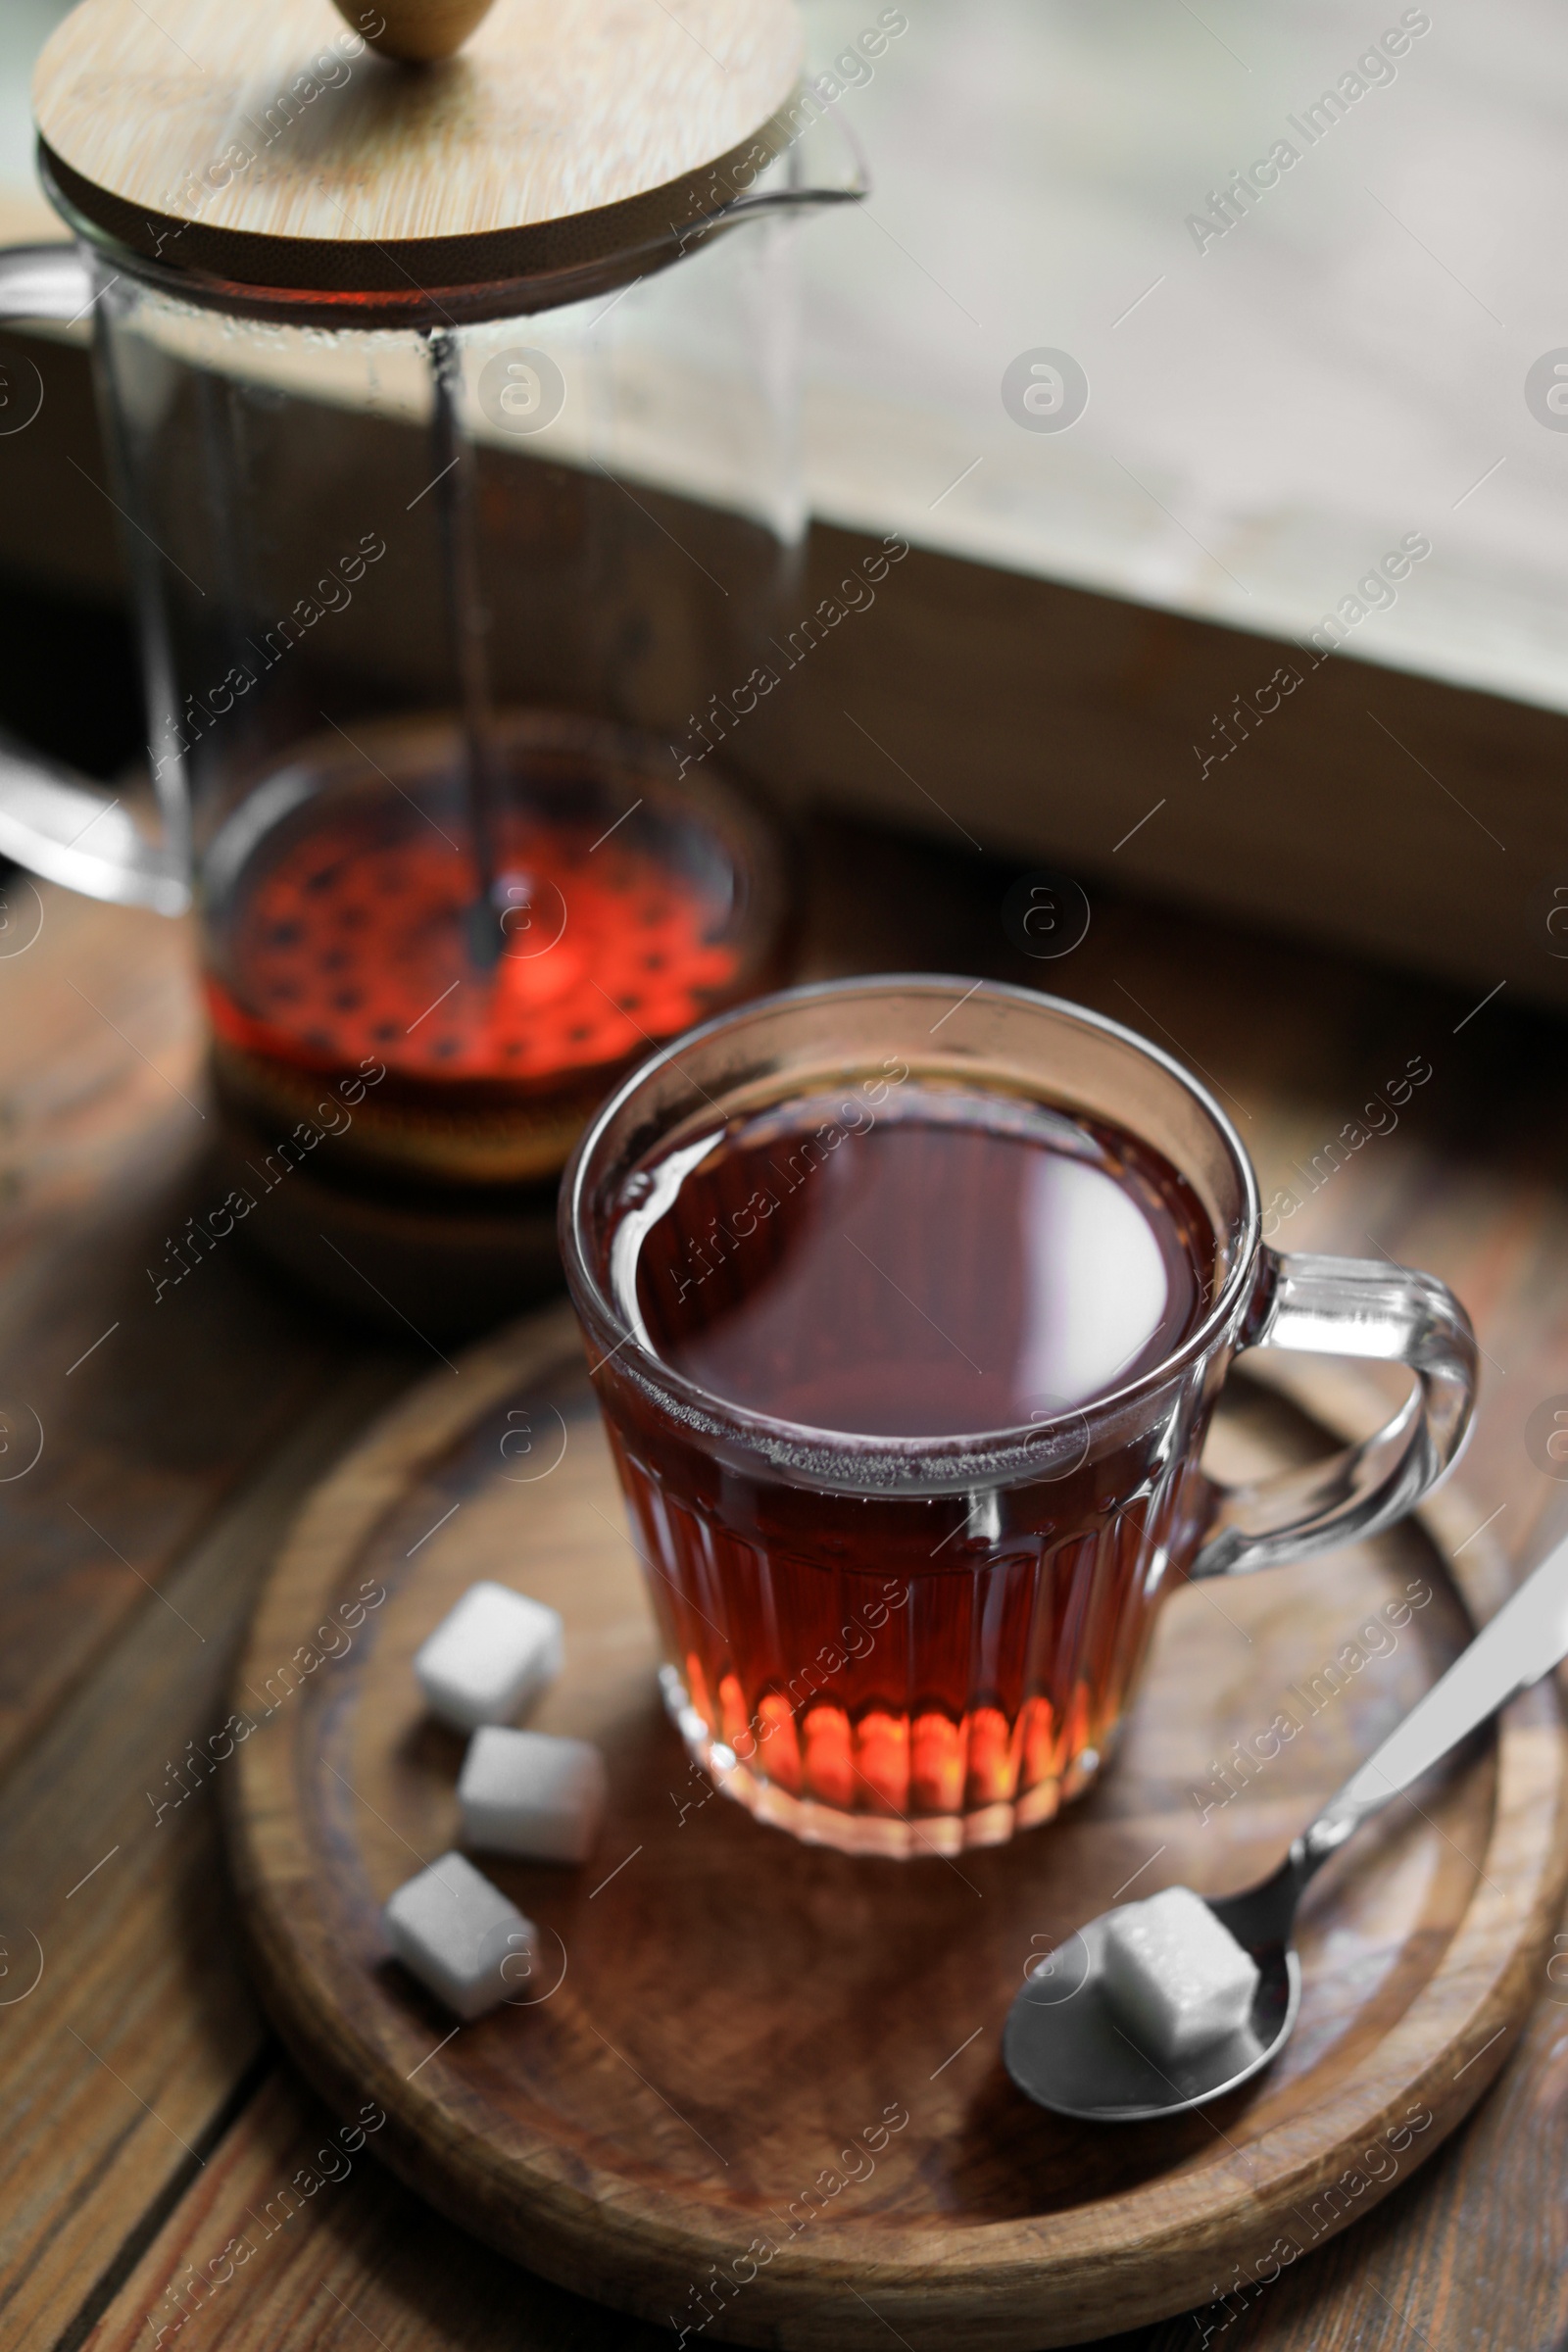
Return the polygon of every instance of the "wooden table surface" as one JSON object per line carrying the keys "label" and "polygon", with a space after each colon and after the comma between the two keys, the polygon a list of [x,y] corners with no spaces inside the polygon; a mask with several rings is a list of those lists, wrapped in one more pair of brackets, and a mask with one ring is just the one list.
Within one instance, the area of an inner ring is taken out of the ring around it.
{"label": "wooden table surface", "polygon": [[[201,1028],[181,928],[12,879],[0,917],[0,2342],[21,2352],[115,2346],[453,2348],[453,2352],[561,2352],[674,2340],[531,2278],[426,2211],[362,2149],[326,2154],[339,2125],[278,2053],[244,1978],[211,1788],[173,1805],[178,1761],[221,1720],[226,1676],[252,1599],[298,1499],[361,1428],[434,1358],[342,1326],[248,1260],[237,1238],[154,1302],[167,1241],[209,1197]],[[1559,1026],[1385,971],[1098,894],[1089,939],[1062,962],[1025,963],[1000,923],[1008,870],[837,824],[815,833],[809,960],[814,971],[918,966],[1024,978],[1105,1010],[1172,1046],[1220,1089],[1256,1158],[1265,1191],[1299,1199],[1274,1234],[1279,1246],[1387,1254],[1442,1274],[1470,1305],[1486,1354],[1482,1403],[1465,1481],[1522,1567],[1568,1515],[1568,1492],[1534,1466],[1524,1433],[1533,1409],[1568,1385],[1568,1174]],[[1465,2130],[1367,2220],[1241,2302],[1125,2339],[1157,2352],[1221,2340],[1227,2352],[1434,2347],[1544,2352],[1568,2330],[1568,1947],[1517,2054]],[[1312,1157],[1415,1057],[1433,1072],[1386,1132],[1312,1189]],[[192,2275],[244,2233],[221,2282],[193,2290]],[[296,2179],[305,2201],[286,2224],[267,2210]]]}

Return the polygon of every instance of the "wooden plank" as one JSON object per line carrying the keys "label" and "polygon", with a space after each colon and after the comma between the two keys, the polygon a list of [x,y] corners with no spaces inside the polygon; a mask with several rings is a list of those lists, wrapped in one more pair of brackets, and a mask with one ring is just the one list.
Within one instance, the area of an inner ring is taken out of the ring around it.
{"label": "wooden plank", "polygon": [[[345,2144],[341,2123],[285,2066],[236,2123],[189,2192],[88,2330],[68,2337],[59,2352],[126,2352],[181,2342],[208,2352],[249,2352],[252,2346],[311,2345],[314,2352],[362,2352],[371,2336],[391,2352],[670,2352],[669,2331],[604,2309],[516,2269],[414,2197],[369,2156],[375,2139],[351,2154],[353,2118]],[[306,2170],[321,2186],[300,2194],[299,2209],[284,2226],[282,2190]],[[1149,2337],[1142,2331],[1097,2342],[1097,2352],[1139,2352]],[[192,2281],[216,2262],[219,2275],[206,2294]],[[172,2333],[187,2312],[191,2333]]]}
{"label": "wooden plank", "polygon": [[359,2110],[344,2118],[320,2104],[286,2068],[241,2117],[89,2331],[72,2339],[94,2352],[124,2352],[177,2341],[215,2352],[230,2347],[309,2345],[320,2352],[356,2352],[374,2340],[393,2352],[668,2352],[669,2333],[594,2305],[519,2271],[416,2199],[371,2157],[374,2136],[358,2145]]}
{"label": "wooden plank", "polygon": [[199,1018],[182,929],[14,878],[0,972],[0,1399],[11,1459],[41,1424],[42,1456],[0,1488],[0,1769],[8,1766],[0,1830],[0,2096],[12,2121],[0,2152],[0,2329],[17,2344],[51,2344],[99,2269],[200,2152],[259,2047],[259,2027],[226,1935],[210,1798],[174,1805],[186,1744],[213,1729],[247,1598],[303,1486],[406,1376],[410,1358],[332,1333],[256,1274],[236,1250],[216,1252],[159,1299],[145,1268],[172,1272],[165,1242],[214,1195],[206,1152]]}
{"label": "wooden plank", "polygon": [[[17,1465],[0,1485],[0,1767],[24,1745],[122,1625],[151,1605],[162,1577],[235,1487],[325,1392],[346,1343],[247,1262],[238,1244],[216,1251],[159,1298],[150,1276],[174,1273],[170,1248],[188,1218],[223,1197],[208,1166],[199,1019],[182,928],[132,910],[98,907],[60,890],[13,879],[9,894],[19,934],[40,924],[33,942],[0,960],[0,1474]],[[24,1468],[42,1431],[36,1466]]]}
{"label": "wooden plank", "polygon": [[[1568,967],[1544,929],[1559,839],[1557,785],[1568,723],[1562,714],[1344,657],[1321,660],[1289,644],[916,548],[881,583],[874,609],[841,619],[764,706],[763,776],[793,802],[806,784],[837,807],[925,833],[957,857],[965,838],[1237,924],[1263,924],[1390,963],[1476,982],[1471,1003],[1499,980],[1544,1004],[1568,1004]],[[795,618],[855,578],[868,542],[817,523]],[[1283,665],[1298,680],[1261,719],[1253,704]],[[1215,715],[1232,718],[1231,753],[1215,735]],[[1252,715],[1234,721],[1237,696]]]}
{"label": "wooden plank", "polygon": [[142,1595],[111,1649],[11,1768],[0,1826],[0,1929],[6,1971],[0,1990],[0,2102],[10,2121],[0,2143],[0,2334],[19,2349],[51,2346],[159,2198],[204,2168],[210,2138],[262,2047],[262,2034],[228,1924],[214,1798],[191,1756],[222,1723],[234,1648],[251,1600],[302,1492],[408,1375],[401,1353],[364,1350],[303,1428],[283,1444],[167,1580],[160,1599]]}

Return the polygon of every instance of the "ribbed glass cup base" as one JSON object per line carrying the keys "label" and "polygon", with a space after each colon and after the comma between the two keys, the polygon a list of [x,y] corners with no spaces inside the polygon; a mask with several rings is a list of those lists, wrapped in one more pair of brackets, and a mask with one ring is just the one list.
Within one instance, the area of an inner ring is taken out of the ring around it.
{"label": "ribbed glass cup base", "polygon": [[1062,1805],[1084,1792],[1098,1775],[1102,1758],[1093,1747],[1081,1751],[1065,1781],[1052,1779],[1036,1785],[1015,1802],[994,1802],[964,1812],[901,1815],[846,1810],[814,1797],[798,1795],[774,1782],[714,1736],[676,1669],[666,1665],[659,1673],[665,1705],[691,1757],[718,1789],[762,1821],[788,1832],[804,1842],[826,1845],[848,1853],[906,1860],[928,1855],[953,1856],[968,1848],[1004,1844],[1015,1833],[1053,1818]]}

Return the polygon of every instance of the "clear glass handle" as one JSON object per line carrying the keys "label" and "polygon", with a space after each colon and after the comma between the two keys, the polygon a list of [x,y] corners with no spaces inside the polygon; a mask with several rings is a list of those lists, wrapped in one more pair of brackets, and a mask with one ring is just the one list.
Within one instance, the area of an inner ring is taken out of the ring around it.
{"label": "clear glass handle", "polygon": [[[147,840],[123,808],[89,780],[45,760],[25,746],[0,734],[0,853],[36,874],[101,900],[143,906],[172,915],[189,906],[189,887],[159,847]],[[0,251],[0,318],[73,322],[90,309],[97,289],[91,262],[80,246],[63,242]]]}
{"label": "clear glass handle", "polygon": [[1468,1316],[1446,1285],[1430,1275],[1377,1261],[1264,1251],[1258,1294],[1243,1344],[1403,1363],[1416,1374],[1416,1388],[1405,1404],[1374,1437],[1309,1468],[1221,1492],[1218,1513],[1190,1572],[1192,1578],[1240,1574],[1309,1556],[1377,1533],[1406,1514],[1452,1465],[1467,1434],[1475,1397],[1477,1349]]}

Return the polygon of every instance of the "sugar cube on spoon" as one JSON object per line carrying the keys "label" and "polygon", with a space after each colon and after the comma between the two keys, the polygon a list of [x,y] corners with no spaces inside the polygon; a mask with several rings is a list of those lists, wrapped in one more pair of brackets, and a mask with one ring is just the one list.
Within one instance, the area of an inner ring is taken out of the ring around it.
{"label": "sugar cube on spoon", "polygon": [[604,1813],[608,1779],[601,1753],[591,1741],[501,1727],[478,1729],[468,1746],[457,1788],[466,1844],[538,1859],[581,1863],[592,1849]]}
{"label": "sugar cube on spoon", "polygon": [[1228,2035],[1247,2021],[1259,1980],[1259,1968],[1200,1896],[1177,1886],[1145,1900],[1115,1908],[1106,1918],[1103,1940],[1103,1984],[1131,2037],[1154,2060],[1176,2061]]}
{"label": "sugar cube on spoon", "polygon": [[503,2000],[524,1994],[540,1969],[538,1937],[533,1924],[463,1856],[453,1850],[397,1888],[383,1909],[383,1930],[396,1954],[413,1975],[464,2021],[475,2019]]}
{"label": "sugar cube on spoon", "polygon": [[561,1672],[564,1655],[563,1623],[558,1612],[496,1582],[484,1579],[469,1588],[416,1652],[413,1669],[430,1710],[453,1729],[466,1731],[509,1722]]}

